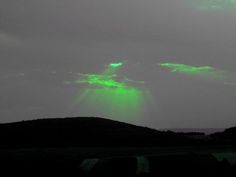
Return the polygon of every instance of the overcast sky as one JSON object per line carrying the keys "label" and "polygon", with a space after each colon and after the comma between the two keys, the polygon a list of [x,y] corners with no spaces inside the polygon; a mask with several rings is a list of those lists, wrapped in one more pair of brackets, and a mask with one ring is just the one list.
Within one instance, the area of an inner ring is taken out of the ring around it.
{"label": "overcast sky", "polygon": [[[133,80],[145,80],[145,85],[150,91],[154,105],[147,112],[136,124],[155,128],[206,127],[218,127],[222,128],[236,126],[236,86],[224,84],[215,80],[197,78],[185,75],[171,73],[156,64],[163,62],[170,62],[201,66],[208,65],[232,73],[236,73],[236,5],[213,9],[209,8],[202,9],[193,0],[50,0],[0,0],[0,123],[48,117],[83,116],[101,116],[92,110],[86,111],[83,105],[79,105],[71,111],[70,105],[74,102],[75,97],[84,86],[65,84],[65,81],[75,80],[78,75],[75,73],[99,73],[105,65],[119,58],[126,61],[125,74]],[[119,120],[118,116],[110,118]]]}

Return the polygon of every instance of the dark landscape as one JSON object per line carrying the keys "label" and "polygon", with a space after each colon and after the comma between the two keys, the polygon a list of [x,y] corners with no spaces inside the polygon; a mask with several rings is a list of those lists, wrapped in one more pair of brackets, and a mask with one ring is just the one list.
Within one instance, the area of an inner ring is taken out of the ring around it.
{"label": "dark landscape", "polygon": [[160,131],[111,120],[101,118],[87,117],[80,117],[76,118],[43,119],[3,124],[0,124],[0,133],[1,145],[0,156],[0,165],[1,171],[7,171],[9,174],[14,173],[29,175],[43,175],[54,174],[68,176],[149,176],[170,175],[193,176],[207,175],[208,176],[232,176],[236,174],[236,128],[230,128],[222,132],[207,135],[198,132],[178,133],[170,131]]}
{"label": "dark landscape", "polygon": [[182,177],[236,177],[236,49],[236,0],[0,0],[0,177],[22,176],[79,177]]}

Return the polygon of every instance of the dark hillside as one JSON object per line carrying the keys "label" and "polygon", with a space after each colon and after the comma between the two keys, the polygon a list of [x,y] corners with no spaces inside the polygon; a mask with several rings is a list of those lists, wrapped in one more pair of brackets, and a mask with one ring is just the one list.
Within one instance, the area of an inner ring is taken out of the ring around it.
{"label": "dark hillside", "polygon": [[150,146],[187,144],[192,142],[188,137],[171,132],[162,132],[152,129],[133,125],[116,121],[100,118],[89,117],[89,118],[83,117],[77,118],[69,118],[47,119],[43,119],[3,124],[0,124],[0,137],[1,141],[0,148],[14,148],[37,147],[67,147],[90,146]]}

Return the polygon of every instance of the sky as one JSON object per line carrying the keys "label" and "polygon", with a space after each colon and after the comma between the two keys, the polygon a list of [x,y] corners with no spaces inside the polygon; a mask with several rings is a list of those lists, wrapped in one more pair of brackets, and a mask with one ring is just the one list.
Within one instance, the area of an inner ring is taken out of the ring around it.
{"label": "sky", "polygon": [[[198,0],[70,0],[0,0],[0,123],[10,122],[41,118],[80,116],[89,116],[102,117],[154,128],[224,128],[236,126],[236,86],[234,80],[236,69],[236,3],[232,0],[220,1]],[[124,97],[140,95],[128,103],[127,97],[121,103],[113,93],[103,93],[109,98],[105,103],[100,100],[96,107],[96,100],[102,99],[103,92],[85,83],[73,82],[80,79],[82,74],[97,74],[102,73],[109,63],[121,61],[125,64],[117,73],[121,78],[125,78],[133,81],[127,83],[133,88],[137,88],[135,93],[131,92],[121,93]],[[172,72],[167,68],[160,67],[159,63],[167,63],[167,62],[184,64],[194,66],[210,66],[226,74],[230,79],[230,85],[219,79],[189,75],[185,73]],[[109,102],[115,102],[127,108],[120,108],[116,114],[107,114],[112,112],[108,106]],[[133,104],[136,99],[136,109]],[[81,97],[86,92],[87,96]],[[130,114],[125,113],[130,109]],[[141,81],[144,83],[134,82]]]}

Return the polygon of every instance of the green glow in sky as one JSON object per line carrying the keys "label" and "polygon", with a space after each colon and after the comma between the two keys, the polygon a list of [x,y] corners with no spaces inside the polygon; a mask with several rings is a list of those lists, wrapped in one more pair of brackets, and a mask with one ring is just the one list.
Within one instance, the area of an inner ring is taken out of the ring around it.
{"label": "green glow in sky", "polygon": [[170,68],[171,70],[171,72],[176,72],[187,73],[191,74],[191,73],[195,74],[193,73],[211,72],[214,71],[214,68],[209,66],[199,66],[199,67],[182,64],[172,63],[161,63],[160,66]]}
{"label": "green glow in sky", "polygon": [[113,77],[116,77],[116,75],[110,75],[112,76],[106,75],[101,75],[91,74],[87,74],[86,76],[85,74],[85,79],[77,81],[79,82],[77,83],[87,83],[91,85],[101,86],[106,87],[118,88],[122,88],[126,86],[125,83],[119,82],[114,80]]}
{"label": "green glow in sky", "polygon": [[182,64],[174,63],[160,63],[159,66],[167,68],[173,73],[178,73],[195,76],[203,78],[211,79],[212,80],[219,81],[224,84],[227,85],[235,86],[236,84],[236,74],[231,72],[218,69],[215,68],[210,66],[194,66]]}
{"label": "green glow in sky", "polygon": [[124,64],[121,62],[117,63],[111,63],[109,66],[113,68],[117,68],[122,66]]}
{"label": "green glow in sky", "polygon": [[132,87],[110,88],[93,88],[89,87],[82,91],[82,94],[79,94],[76,100],[94,114],[96,114],[96,116],[100,116],[117,120],[122,121],[133,123],[140,120],[144,114],[146,98],[150,92],[145,91]]}
{"label": "green glow in sky", "polygon": [[87,110],[95,116],[100,116],[127,122],[131,123],[135,123],[142,118],[143,112],[145,108],[145,104],[150,97],[150,93],[147,89],[134,87],[131,83],[142,84],[145,82],[141,81],[136,81],[129,79],[125,77],[120,79],[119,75],[119,71],[123,65],[121,61],[120,63],[112,63],[106,66],[106,67],[101,73],[97,74],[80,74],[81,78],[73,83],[86,84],[86,88],[79,92],[75,102],[74,106],[79,105],[83,106]]}
{"label": "green glow in sky", "polygon": [[194,0],[194,2],[198,4],[198,6],[202,9],[216,9],[231,8],[233,7],[234,9],[236,6],[236,0]]}
{"label": "green glow in sky", "polygon": [[122,68],[123,64],[123,62],[119,62],[115,63],[111,63],[107,65],[106,66],[106,67],[102,73],[100,74],[103,75],[112,75],[117,74],[118,71]]}

